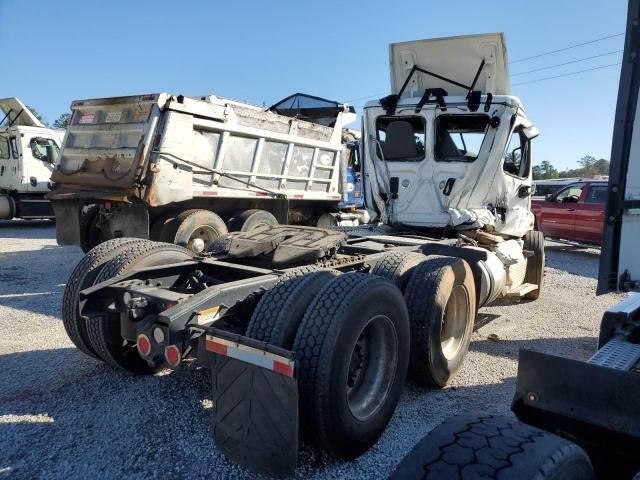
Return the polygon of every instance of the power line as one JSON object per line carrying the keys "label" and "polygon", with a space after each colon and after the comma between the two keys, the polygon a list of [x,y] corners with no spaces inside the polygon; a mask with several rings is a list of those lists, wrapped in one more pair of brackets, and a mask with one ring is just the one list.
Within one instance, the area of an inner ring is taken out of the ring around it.
{"label": "power line", "polygon": [[579,71],[571,72],[564,74],[552,76],[534,80],[517,83],[511,86],[516,86],[544,81],[578,74],[611,67],[621,65],[621,62],[611,64],[592,68]]}
{"label": "power line", "polygon": [[533,59],[564,51],[578,47],[591,44],[602,41],[608,39],[622,36],[626,33],[622,32],[617,34],[607,36],[573,45],[550,51],[538,54],[528,57],[512,61],[509,63],[512,64],[522,62]]}
{"label": "power line", "polygon": [[388,92],[384,91],[386,92],[374,93],[372,94],[367,96],[355,98],[346,101],[345,103],[353,104],[353,102],[361,100],[365,100],[374,98],[377,96],[384,95],[388,93]]}
{"label": "power line", "polygon": [[592,59],[610,55],[618,53],[623,52],[623,50],[617,50],[615,51],[609,52],[597,55],[595,55],[562,63],[557,64],[517,73],[511,74],[511,77],[545,70],[567,65],[584,61]]}

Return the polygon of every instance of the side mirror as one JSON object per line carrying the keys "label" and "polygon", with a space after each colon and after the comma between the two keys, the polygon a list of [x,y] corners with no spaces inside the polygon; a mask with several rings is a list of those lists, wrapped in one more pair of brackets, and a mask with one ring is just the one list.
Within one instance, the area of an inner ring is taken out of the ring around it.
{"label": "side mirror", "polygon": [[45,161],[49,163],[54,164],[56,159],[55,151],[52,145],[49,145],[45,146],[46,155],[43,161]]}
{"label": "side mirror", "polygon": [[554,195],[552,194],[547,194],[545,197],[545,201],[554,202]]}

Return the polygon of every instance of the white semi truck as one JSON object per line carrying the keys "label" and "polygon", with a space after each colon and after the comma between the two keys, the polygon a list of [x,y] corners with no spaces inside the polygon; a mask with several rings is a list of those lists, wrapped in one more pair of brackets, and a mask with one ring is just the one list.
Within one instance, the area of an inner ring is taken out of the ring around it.
{"label": "white semi truck", "polygon": [[[279,476],[293,473],[297,460],[299,437],[339,458],[354,459],[375,444],[393,414],[406,378],[420,385],[442,388],[463,365],[479,308],[498,299],[517,301],[537,299],[542,289],[545,256],[542,233],[533,231],[534,218],[530,211],[532,140],[537,134],[518,99],[510,94],[506,50],[502,33],[393,44],[391,50],[393,95],[365,104],[358,164],[370,226],[330,229],[296,225],[264,225],[246,232],[232,232],[198,255],[180,246],[133,238],[114,238],[89,251],[73,271],[64,292],[63,321],[70,338],[80,350],[123,371],[148,374],[167,367],[178,368],[186,357],[193,356],[212,371],[215,447],[233,460],[259,472]],[[63,158],[62,170],[103,178],[133,170],[116,159],[82,167],[82,154],[74,164]],[[160,137],[154,150],[163,163],[159,171],[180,171],[163,151],[185,143]],[[218,128],[221,123],[204,119],[210,112],[187,116],[188,133],[196,123]],[[332,177],[325,179],[322,194],[333,195]],[[191,102],[170,100],[174,112]],[[207,181],[220,170],[198,172]],[[305,140],[323,152],[330,147]],[[250,178],[248,168],[234,174]],[[336,134],[333,152],[341,148]],[[185,167],[189,181],[194,173]]]}
{"label": "white semi truck", "polygon": [[[319,221],[326,224],[356,225],[366,221],[363,211],[339,211],[354,189],[347,186],[350,151],[344,151],[348,134],[344,126],[355,119],[354,107],[303,94],[294,94],[267,109],[215,96],[191,98],[163,93],[137,96],[75,101],[71,105],[72,115],[58,165],[52,177],[56,187],[50,196],[58,222],[57,237],[59,244],[79,244],[85,251],[110,238],[135,237],[177,243],[198,252],[206,251],[213,242],[229,230],[247,231],[259,225],[283,223],[315,225]],[[355,198],[348,206],[356,207]]]}
{"label": "white semi truck", "polygon": [[2,115],[0,122],[0,219],[11,219],[15,218],[34,219],[53,218],[53,212],[49,202],[44,195],[50,191],[50,177],[56,163],[64,132],[46,127],[17,97],[0,99],[0,108]]}

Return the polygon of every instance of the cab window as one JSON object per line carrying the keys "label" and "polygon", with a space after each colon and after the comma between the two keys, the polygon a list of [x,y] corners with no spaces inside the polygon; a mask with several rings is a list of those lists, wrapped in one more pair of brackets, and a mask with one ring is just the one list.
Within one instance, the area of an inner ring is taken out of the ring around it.
{"label": "cab window", "polygon": [[440,115],[436,121],[435,161],[444,161],[473,162],[477,157],[480,150],[489,127],[490,120],[487,115]]}
{"label": "cab window", "polygon": [[504,172],[522,178],[526,178],[529,176],[530,166],[530,142],[522,132],[521,130],[516,129],[512,134],[509,144],[506,150],[503,165]]}
{"label": "cab window", "polygon": [[608,185],[591,185],[587,194],[585,198],[584,202],[590,204],[606,204]]}
{"label": "cab window", "polygon": [[554,201],[561,203],[577,203],[582,193],[583,187],[584,189],[584,184],[573,184],[560,191],[555,197]]}
{"label": "cab window", "polygon": [[[52,163],[55,161],[59,152],[59,149],[56,143],[52,139],[37,137],[31,139],[29,145],[32,152],[33,157],[36,159]],[[53,158],[48,158],[47,153],[49,146],[52,147],[53,154]]]}
{"label": "cab window", "polygon": [[376,122],[377,139],[379,143],[377,150],[379,158],[388,161],[420,161],[424,159],[425,155],[425,146],[426,138],[424,118],[419,116],[397,116],[395,117],[379,117]]}

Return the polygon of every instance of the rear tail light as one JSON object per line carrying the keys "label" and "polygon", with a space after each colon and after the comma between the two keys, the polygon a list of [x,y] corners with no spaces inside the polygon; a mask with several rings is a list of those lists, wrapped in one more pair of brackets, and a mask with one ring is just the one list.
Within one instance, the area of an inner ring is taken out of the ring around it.
{"label": "rear tail light", "polygon": [[181,353],[179,349],[174,345],[170,345],[165,348],[165,359],[168,364],[172,367],[176,367],[180,364],[181,360]]}
{"label": "rear tail light", "polygon": [[151,352],[151,344],[149,338],[144,334],[140,334],[137,338],[137,348],[139,352],[142,356],[148,356]]}

